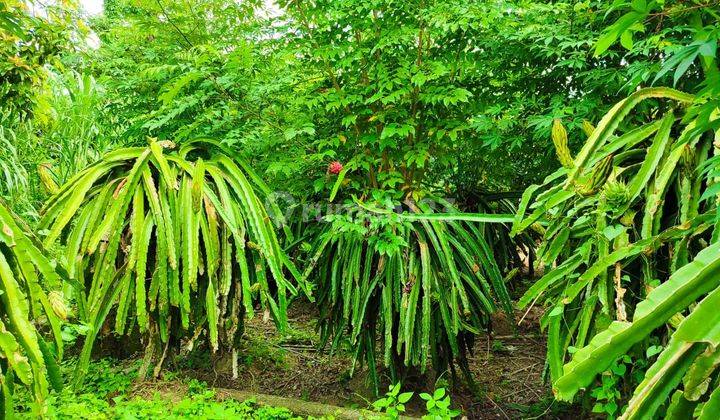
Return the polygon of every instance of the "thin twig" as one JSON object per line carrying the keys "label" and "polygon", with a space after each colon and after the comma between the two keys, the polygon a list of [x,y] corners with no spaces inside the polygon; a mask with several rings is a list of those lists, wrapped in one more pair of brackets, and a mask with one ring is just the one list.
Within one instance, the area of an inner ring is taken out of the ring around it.
{"label": "thin twig", "polygon": [[171,25],[178,33],[184,40],[188,45],[190,48],[194,48],[194,45],[182,31],[176,25],[167,12],[164,7],[161,3],[160,0],[156,0],[157,5],[160,7],[161,11],[165,17]]}
{"label": "thin twig", "polygon": [[528,314],[529,312],[533,307],[539,298],[540,296],[540,294],[539,293],[529,306],[517,324],[519,326]]}
{"label": "thin twig", "polygon": [[486,397],[503,415],[507,420],[510,420],[510,418],[507,414],[493,399],[486,395]]}
{"label": "thin twig", "polygon": [[554,404],[555,402],[554,398],[551,403],[548,406],[546,410],[542,413],[535,417],[530,417],[526,420],[533,420],[541,418],[545,416],[550,410]]}
{"label": "thin twig", "polygon": [[648,14],[648,16],[653,17],[657,17],[670,16],[671,12],[675,14],[681,14],[694,9],[710,7],[720,5],[720,1],[711,2],[687,7],[682,9],[676,10],[665,11],[653,13]]}
{"label": "thin twig", "polygon": [[512,377],[513,376],[518,373],[522,372],[526,370],[531,369],[538,365],[540,363],[535,363],[531,365],[528,365],[515,371],[511,372],[508,376]]}

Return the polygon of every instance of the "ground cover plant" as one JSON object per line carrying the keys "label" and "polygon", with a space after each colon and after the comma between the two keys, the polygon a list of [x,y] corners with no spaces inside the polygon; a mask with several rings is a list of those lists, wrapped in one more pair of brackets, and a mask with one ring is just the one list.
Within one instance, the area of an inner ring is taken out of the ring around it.
{"label": "ground cover plant", "polygon": [[[589,416],[635,418],[717,418],[720,404],[716,321],[720,186],[720,76],[717,61],[720,3],[708,0],[549,1],[523,0],[298,1],[168,0],[0,0],[0,356],[2,416],[211,417],[289,418],[325,414],[319,407],[396,418],[404,413],[431,418],[494,416]],[[140,394],[133,386],[152,383],[180,387],[177,393]],[[282,403],[254,404],[248,393]],[[225,391],[241,392],[237,401],[223,399]]]}
{"label": "ground cover plant", "polygon": [[[191,379],[173,378],[146,384],[146,390],[142,391],[133,385],[138,377],[139,363],[124,363],[111,359],[100,359],[89,364],[88,373],[82,387],[76,391],[66,388],[50,397],[46,408],[45,417],[52,419],[74,418],[91,419],[109,419],[124,418],[147,419],[162,417],[177,419],[190,417],[201,418],[297,419],[301,418],[287,409],[279,407],[258,406],[253,400],[241,401],[230,399],[219,399],[206,383]],[[27,395],[19,395],[15,402],[15,414],[17,418],[37,418],[32,409],[32,402]],[[74,360],[70,360],[60,365],[60,370],[72,373]]]}

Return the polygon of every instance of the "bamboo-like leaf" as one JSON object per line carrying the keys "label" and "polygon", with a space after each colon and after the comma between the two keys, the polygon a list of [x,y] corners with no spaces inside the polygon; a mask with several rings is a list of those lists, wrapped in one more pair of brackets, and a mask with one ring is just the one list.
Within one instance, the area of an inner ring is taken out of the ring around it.
{"label": "bamboo-like leaf", "polygon": [[158,167],[166,185],[171,188],[178,189],[179,187],[177,180],[166,159],[163,153],[162,145],[156,141],[151,141],[149,145],[151,150],[152,156]]}
{"label": "bamboo-like leaf", "polygon": [[616,217],[625,213],[632,203],[639,195],[648,183],[663,156],[670,138],[670,131],[675,118],[670,111],[661,121],[661,125],[649,149],[641,167],[629,185],[629,198],[624,206],[620,207],[615,211]]}
{"label": "bamboo-like leaf", "polygon": [[[37,332],[28,319],[29,314],[27,310],[27,306],[22,304],[26,299],[13,275],[12,270],[4,255],[0,252],[0,288],[3,292],[0,296],[9,322],[8,326],[13,326],[13,334],[29,359],[33,379],[32,384],[33,392],[37,401],[41,402],[47,393],[48,383],[45,373],[46,369],[45,363],[37,341]],[[15,353],[7,356],[15,358]]]}
{"label": "bamboo-like leaf", "polygon": [[149,214],[145,216],[141,231],[139,231],[139,235],[136,243],[134,238],[133,246],[137,246],[138,250],[137,259],[135,271],[136,275],[135,288],[135,297],[137,321],[141,332],[147,331],[148,327],[146,278],[147,266],[147,255],[154,225],[154,220]]}
{"label": "bamboo-like leaf", "polygon": [[339,188],[342,184],[349,169],[350,168],[346,167],[341,170],[336,179],[331,190],[331,192],[328,200],[331,202],[333,201],[336,195],[339,190]]}
{"label": "bamboo-like leaf", "polygon": [[203,196],[205,180],[205,165],[203,159],[198,159],[195,163],[193,172],[192,177],[192,195],[193,211],[199,212],[203,200]]}

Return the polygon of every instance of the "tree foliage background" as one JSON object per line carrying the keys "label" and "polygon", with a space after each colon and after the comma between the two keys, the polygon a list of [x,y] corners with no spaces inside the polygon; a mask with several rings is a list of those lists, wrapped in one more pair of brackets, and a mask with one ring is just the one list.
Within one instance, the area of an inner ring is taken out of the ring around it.
{"label": "tree foliage background", "polygon": [[[598,57],[594,45],[615,15],[622,13],[605,2],[561,2],[499,1],[473,3],[438,1],[384,2],[282,2],[277,17],[260,3],[211,0],[195,4],[179,2],[107,2],[107,14],[94,22],[102,47],[92,53],[89,69],[113,91],[107,104],[110,114],[127,130],[128,138],[142,141],[143,135],[180,139],[198,135],[218,136],[256,158],[270,175],[293,180],[286,186],[293,192],[318,192],[331,188],[322,178],[329,160],[339,160],[357,170],[351,188],[361,193],[374,188],[420,187],[432,190],[464,191],[465,195],[490,191],[518,191],[557,168],[549,136],[552,119],[561,117],[572,133],[577,133],[584,119],[595,123],[610,105],[639,86],[650,84],[660,65],[656,56],[690,35],[676,31],[677,26],[652,28],[656,33],[633,42],[631,50],[617,44]],[[570,146],[577,149],[583,140],[571,134]],[[686,76],[679,87],[699,82]]]}

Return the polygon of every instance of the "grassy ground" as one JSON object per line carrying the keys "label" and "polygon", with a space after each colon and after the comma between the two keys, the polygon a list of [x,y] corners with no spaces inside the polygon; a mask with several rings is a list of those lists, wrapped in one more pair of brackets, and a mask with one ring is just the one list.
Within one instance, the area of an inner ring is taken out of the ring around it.
{"label": "grassy ground", "polygon": [[[177,419],[184,418],[225,419],[299,419],[286,408],[260,406],[252,400],[240,401],[229,398],[219,398],[214,390],[210,389],[206,383],[193,379],[181,378],[171,373],[161,380],[139,383],[135,381],[139,364],[137,360],[119,361],[112,359],[102,359],[91,364],[90,372],[83,388],[74,393],[68,387],[61,392],[51,394],[47,406],[45,416],[52,419]],[[37,418],[36,408],[28,401],[28,394],[21,391],[15,398],[16,405],[15,410],[18,418]],[[62,367],[69,373],[72,367],[73,360]]]}

